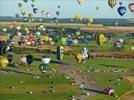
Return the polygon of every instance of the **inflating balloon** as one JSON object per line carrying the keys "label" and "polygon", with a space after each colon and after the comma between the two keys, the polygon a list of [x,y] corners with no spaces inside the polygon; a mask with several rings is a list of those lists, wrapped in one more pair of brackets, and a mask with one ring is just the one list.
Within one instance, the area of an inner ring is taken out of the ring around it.
{"label": "inflating balloon", "polygon": [[30,65],[34,60],[33,56],[32,55],[28,55],[26,56],[27,60],[27,63]]}
{"label": "inflating balloon", "polygon": [[120,6],[117,10],[120,16],[126,15],[125,14],[127,10],[125,6]]}
{"label": "inflating balloon", "polygon": [[111,8],[114,8],[116,6],[117,2],[117,0],[108,0],[108,3]]}
{"label": "inflating balloon", "polygon": [[0,69],[4,69],[8,64],[9,63],[7,58],[0,57]]}
{"label": "inflating balloon", "polygon": [[96,35],[96,42],[98,45],[102,45],[105,41],[105,37],[104,34],[99,33],[99,34]]}
{"label": "inflating balloon", "polygon": [[134,3],[130,3],[128,6],[130,11],[133,13],[134,13]]}

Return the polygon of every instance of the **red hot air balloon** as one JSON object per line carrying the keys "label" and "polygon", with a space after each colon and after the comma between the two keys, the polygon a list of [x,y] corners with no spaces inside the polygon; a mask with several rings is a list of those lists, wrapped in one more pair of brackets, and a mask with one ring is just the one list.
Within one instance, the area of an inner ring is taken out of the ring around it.
{"label": "red hot air balloon", "polygon": [[134,13],[134,3],[130,3],[128,6],[131,12]]}

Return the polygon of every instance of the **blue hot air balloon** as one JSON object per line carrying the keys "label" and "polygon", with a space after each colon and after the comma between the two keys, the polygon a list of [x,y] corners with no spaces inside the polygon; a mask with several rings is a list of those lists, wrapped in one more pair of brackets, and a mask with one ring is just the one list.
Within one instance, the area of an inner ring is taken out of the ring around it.
{"label": "blue hot air balloon", "polygon": [[120,16],[126,15],[125,14],[127,10],[125,6],[120,6],[117,10]]}

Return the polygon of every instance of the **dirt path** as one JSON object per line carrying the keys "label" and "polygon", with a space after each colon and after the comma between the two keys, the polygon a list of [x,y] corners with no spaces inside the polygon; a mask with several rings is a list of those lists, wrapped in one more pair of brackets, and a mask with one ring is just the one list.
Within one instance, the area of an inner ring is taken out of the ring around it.
{"label": "dirt path", "polygon": [[[61,64],[60,73],[63,73],[73,79],[74,79],[75,85],[81,87],[83,87],[82,90],[84,94],[83,94],[79,97],[75,97],[78,99],[83,100],[87,100],[85,99],[89,96],[95,95],[97,93],[101,93],[101,92],[104,88],[98,84],[96,82],[93,78],[92,80],[92,77],[88,75],[81,75],[81,73],[76,72],[75,67],[73,65],[67,64],[63,64],[62,66]],[[84,95],[87,94],[89,95]]]}

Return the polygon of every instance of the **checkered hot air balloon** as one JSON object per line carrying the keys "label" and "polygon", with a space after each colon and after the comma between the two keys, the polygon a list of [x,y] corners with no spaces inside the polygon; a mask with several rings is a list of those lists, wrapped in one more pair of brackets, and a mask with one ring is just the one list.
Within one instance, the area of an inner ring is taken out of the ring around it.
{"label": "checkered hot air balloon", "polygon": [[134,3],[130,3],[128,6],[131,12],[134,13]]}
{"label": "checkered hot air balloon", "polygon": [[108,3],[111,8],[114,8],[116,6],[117,2],[117,0],[108,0]]}

